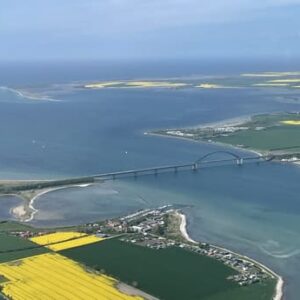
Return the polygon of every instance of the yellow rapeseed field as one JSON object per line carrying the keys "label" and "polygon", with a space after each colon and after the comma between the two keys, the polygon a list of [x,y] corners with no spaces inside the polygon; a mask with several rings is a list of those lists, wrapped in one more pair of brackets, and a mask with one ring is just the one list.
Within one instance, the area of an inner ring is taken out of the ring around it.
{"label": "yellow rapeseed field", "polygon": [[111,81],[109,82],[105,82],[93,83],[85,85],[84,87],[87,88],[95,89],[100,88],[112,87],[125,83],[121,81]]}
{"label": "yellow rapeseed field", "polygon": [[207,83],[202,83],[202,84],[195,86],[198,88],[208,89],[212,89],[223,88],[223,86],[217,84]]}
{"label": "yellow rapeseed field", "polygon": [[286,125],[300,125],[300,120],[285,120],[280,123],[282,123]]}
{"label": "yellow rapeseed field", "polygon": [[31,242],[32,241],[37,244],[42,245],[47,245],[46,247],[54,251],[58,251],[66,249],[73,248],[80,246],[89,244],[101,241],[103,239],[98,237],[94,235],[88,235],[83,233],[75,232],[57,232],[49,234],[48,234],[31,238]]}
{"label": "yellow rapeseed field", "polygon": [[175,88],[184,87],[188,85],[185,83],[173,82],[169,82],[157,81],[159,82],[153,81],[131,81],[133,82],[128,82],[127,81],[126,86],[130,87],[134,87],[139,88],[137,87],[144,88],[156,87],[161,88]]}
{"label": "yellow rapeseed field", "polygon": [[253,86],[270,87],[286,87],[290,85],[287,83],[259,83],[257,84],[253,84]]}
{"label": "yellow rapeseed field", "polygon": [[117,280],[104,275],[100,275],[85,271],[79,264],[63,256],[56,253],[47,253],[11,262],[0,264],[0,274],[5,277],[8,281],[1,283],[2,288],[2,293],[8,297],[17,300],[45,300],[70,299],[74,300],[78,299],[117,300],[142,300],[141,297],[127,295],[120,292],[115,286]]}
{"label": "yellow rapeseed field", "polygon": [[291,78],[289,79],[281,79],[271,80],[267,82],[274,83],[298,83],[300,82],[300,78]]}
{"label": "yellow rapeseed field", "polygon": [[300,74],[300,72],[264,72],[260,73],[253,73],[241,74],[241,76],[248,77],[275,77],[292,76],[299,76]]}

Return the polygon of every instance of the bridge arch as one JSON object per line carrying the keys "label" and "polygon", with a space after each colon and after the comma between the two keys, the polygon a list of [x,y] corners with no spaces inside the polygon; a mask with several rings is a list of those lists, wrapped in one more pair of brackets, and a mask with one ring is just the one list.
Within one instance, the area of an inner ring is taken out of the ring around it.
{"label": "bridge arch", "polygon": [[218,151],[211,152],[201,157],[195,161],[195,165],[199,165],[200,164],[207,158],[216,154],[225,154],[232,157],[232,158],[238,162],[240,162],[242,161],[242,157],[235,153],[230,151],[224,151],[226,150],[220,151],[222,150]]}

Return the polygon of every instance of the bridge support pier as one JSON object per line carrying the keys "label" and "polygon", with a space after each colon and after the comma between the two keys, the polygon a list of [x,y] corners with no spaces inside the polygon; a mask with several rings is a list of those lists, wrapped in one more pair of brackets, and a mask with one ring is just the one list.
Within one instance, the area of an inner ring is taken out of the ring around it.
{"label": "bridge support pier", "polygon": [[197,171],[198,167],[198,164],[196,163],[195,162],[192,166],[192,170],[195,171]]}
{"label": "bridge support pier", "polygon": [[240,158],[236,160],[236,162],[238,166],[242,166],[243,164],[243,158]]}

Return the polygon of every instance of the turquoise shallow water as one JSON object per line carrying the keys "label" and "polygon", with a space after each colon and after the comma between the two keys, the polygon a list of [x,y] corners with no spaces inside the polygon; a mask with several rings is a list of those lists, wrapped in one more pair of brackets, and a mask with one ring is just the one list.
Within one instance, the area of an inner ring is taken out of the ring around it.
{"label": "turquoise shallow water", "polygon": [[6,220],[10,219],[12,220],[14,219],[11,213],[11,211],[13,208],[18,206],[22,204],[23,201],[17,197],[13,196],[1,196],[0,199],[0,208],[1,206],[0,213],[0,220]]}
{"label": "turquoise shallow water", "polygon": [[[193,161],[211,151],[225,148],[219,146],[144,135],[145,130],[157,128],[189,126],[268,111],[300,110],[296,101],[282,101],[282,97],[297,96],[297,92],[246,89],[236,90],[118,90],[88,91],[74,90],[55,95],[61,102],[33,101],[22,97],[11,91],[3,89],[0,93],[0,133],[1,137],[0,158],[1,169],[0,174],[1,178],[48,178],[87,175],[109,171]],[[125,214],[140,208],[172,203],[188,205],[185,210],[188,216],[188,228],[193,238],[216,243],[249,255],[269,265],[285,277],[287,283],[286,290],[287,299],[298,299],[300,248],[299,228],[300,222],[299,182],[300,168],[275,163],[261,165],[227,166],[204,169],[196,173],[188,172],[135,178],[108,182],[104,185],[60,190],[40,197],[34,205],[39,209],[32,224],[42,226],[69,224],[96,220]],[[6,218],[11,205],[2,203],[0,218]]]}

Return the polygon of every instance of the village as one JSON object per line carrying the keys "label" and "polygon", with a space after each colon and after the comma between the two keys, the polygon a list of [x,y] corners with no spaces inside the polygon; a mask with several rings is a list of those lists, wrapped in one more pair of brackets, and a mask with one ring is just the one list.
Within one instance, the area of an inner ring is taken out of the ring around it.
{"label": "village", "polygon": [[[239,255],[227,250],[205,243],[199,243],[187,241],[182,235],[178,221],[174,221],[178,215],[178,210],[170,205],[166,205],[158,208],[141,210],[137,212],[123,217],[104,221],[85,224],[80,226],[80,231],[89,234],[94,234],[100,237],[112,237],[118,235],[121,241],[130,243],[158,250],[170,247],[178,247],[198,254],[207,256],[222,262],[237,271],[237,274],[228,277],[228,280],[232,280],[242,286],[245,286],[264,281],[273,276],[259,265]],[[27,231],[25,232],[14,232],[14,235],[26,238],[30,238],[37,235],[45,234],[45,232],[35,232]]]}

